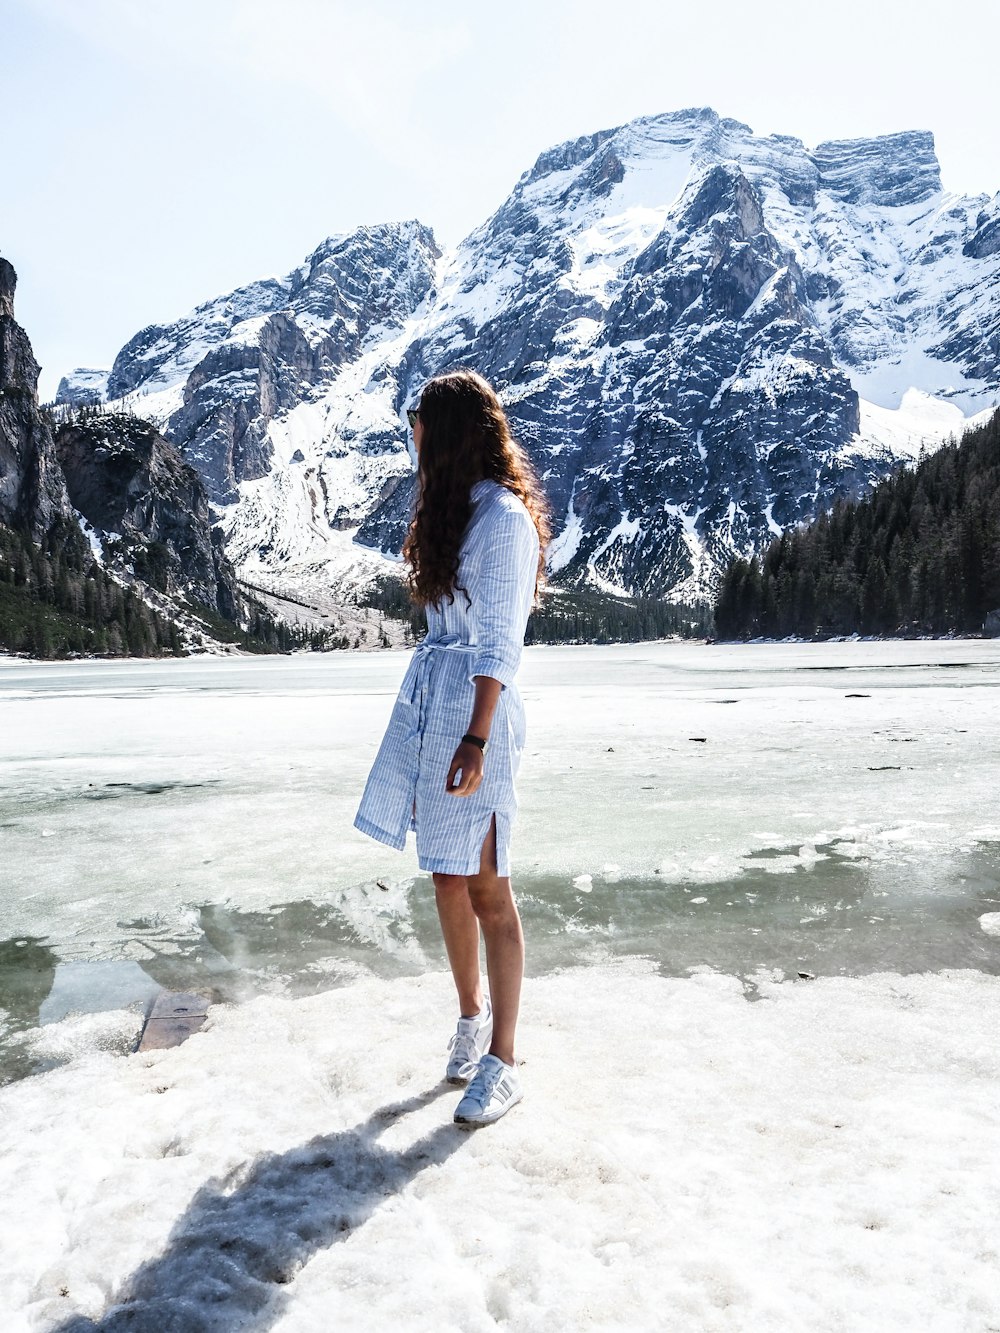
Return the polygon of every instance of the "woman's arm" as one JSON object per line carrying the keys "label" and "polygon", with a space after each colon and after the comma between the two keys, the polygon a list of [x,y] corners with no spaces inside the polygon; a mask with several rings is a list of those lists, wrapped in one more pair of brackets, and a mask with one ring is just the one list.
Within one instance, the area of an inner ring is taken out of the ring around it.
{"label": "woman's arm", "polygon": [[[475,700],[467,733],[488,741],[494,712],[502,689],[513,681],[521,659],[525,629],[534,594],[539,549],[537,531],[526,509],[506,509],[497,517],[476,589],[475,606],[478,651],[471,664],[470,677],[475,687]],[[482,781],[486,759],[478,746],[463,742],[458,746],[449,769],[446,788],[450,793],[462,796],[474,794]],[[460,785],[453,786],[457,770],[463,770]]]}
{"label": "woman's arm", "polygon": [[[473,794],[482,782],[485,764],[485,756],[478,746],[463,741],[458,746],[449,769],[446,786],[450,794],[464,796]],[[503,686],[499,680],[489,676],[480,675],[475,677],[475,697],[471,719],[466,732],[488,741],[494,712]],[[454,786],[456,774],[460,768],[463,774],[459,786]]]}
{"label": "woman's arm", "polygon": [[489,540],[475,589],[475,621],[479,652],[472,659],[469,675],[473,681],[481,676],[491,676],[505,686],[513,682],[520,663],[526,626],[534,597],[539,551],[538,534],[526,508],[505,508],[491,520]]}

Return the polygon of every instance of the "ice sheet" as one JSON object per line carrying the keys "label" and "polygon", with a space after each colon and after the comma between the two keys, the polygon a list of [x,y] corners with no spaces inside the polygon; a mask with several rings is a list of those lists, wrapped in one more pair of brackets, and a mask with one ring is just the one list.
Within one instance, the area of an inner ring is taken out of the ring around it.
{"label": "ice sheet", "polygon": [[[1000,642],[924,642],[717,646],[686,644],[526,649],[521,679],[529,722],[515,841],[515,875],[534,973],[614,955],[642,954],[676,976],[704,963],[745,979],[759,967],[841,974],[966,966],[1000,972],[1000,943],[979,919],[1000,909],[1000,826],[994,794],[1000,762]],[[0,939],[0,1006],[7,1014],[0,1059],[13,1050],[25,1071],[19,1038],[66,987],[73,963],[71,1012],[147,1003],[151,986],[213,986],[228,1000],[265,992],[309,993],[365,975],[404,976],[444,963],[430,884],[416,869],[412,848],[400,855],[366,839],[351,827],[358,796],[405,667],[405,653],[153,662],[0,665],[0,895],[6,939]]]}

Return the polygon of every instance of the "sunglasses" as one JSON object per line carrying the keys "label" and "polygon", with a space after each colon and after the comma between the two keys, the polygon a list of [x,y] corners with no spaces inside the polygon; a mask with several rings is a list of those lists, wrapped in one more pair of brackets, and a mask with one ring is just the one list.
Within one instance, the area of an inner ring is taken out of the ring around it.
{"label": "sunglasses", "polygon": [[410,427],[412,430],[415,426],[420,414],[418,409],[411,409],[407,409],[407,419]]}

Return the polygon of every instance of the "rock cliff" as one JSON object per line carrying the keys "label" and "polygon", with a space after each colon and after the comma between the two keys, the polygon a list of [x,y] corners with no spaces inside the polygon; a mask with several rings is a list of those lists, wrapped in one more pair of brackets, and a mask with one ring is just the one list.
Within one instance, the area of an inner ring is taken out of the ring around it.
{"label": "rock cliff", "polygon": [[28,337],[14,317],[15,270],[7,260],[0,256],[0,521],[23,526],[34,539],[40,540],[57,517],[70,511],[64,479],[57,458],[50,419],[38,409],[37,384],[39,372]]}
{"label": "rock cliff", "polygon": [[222,551],[222,533],[212,529],[207,494],[199,474],[151,424],[136,417],[95,408],[72,414],[60,424],[37,401],[38,366],[27,335],[14,318],[15,271],[7,260],[0,257],[0,521],[41,543],[58,523],[89,524],[90,545],[107,569],[141,588],[144,583],[167,598],[155,600],[162,611],[192,601],[235,621],[243,614],[232,565]]}

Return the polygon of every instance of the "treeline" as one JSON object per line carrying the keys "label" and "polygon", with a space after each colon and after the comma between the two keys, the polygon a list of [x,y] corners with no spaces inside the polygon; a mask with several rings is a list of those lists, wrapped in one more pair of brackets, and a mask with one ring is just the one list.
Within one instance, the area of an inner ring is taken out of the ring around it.
{"label": "treeline", "polygon": [[526,644],[589,643],[597,644],[642,642],[674,636],[689,638],[706,636],[710,626],[710,608],[684,606],[654,598],[619,598],[589,590],[561,590],[543,597],[541,604],[529,617],[525,638]]}
{"label": "treeline", "polygon": [[423,610],[414,606],[410,599],[406,586],[401,579],[390,576],[383,576],[371,585],[359,599],[359,606],[377,609],[384,617],[404,621],[408,628],[410,638],[415,642],[423,636],[426,626]]}
{"label": "treeline", "polygon": [[878,484],[868,496],[857,502],[842,501],[811,524],[787,531],[755,559],[733,561],[725,571],[715,608],[716,634],[725,639],[759,637],[824,637],[856,633],[888,636],[982,632],[987,615],[1000,607],[1000,411],[985,424]]}
{"label": "treeline", "polygon": [[83,654],[142,657],[181,654],[185,649],[176,623],[150,608],[133,590],[124,587],[103,571],[77,525],[61,517],[55,521],[41,545],[17,530],[0,524],[0,649],[41,658],[60,657]]}
{"label": "treeline", "polygon": [[[304,648],[320,651],[351,646],[345,638],[324,627],[292,624],[275,617],[253,598],[246,598],[251,609],[246,630],[203,605],[189,603],[187,608],[193,619],[201,623],[212,639],[233,644],[247,652],[256,653],[287,653]],[[190,641],[197,647],[202,643],[201,635],[193,634]]]}
{"label": "treeline", "polygon": [[39,405],[38,412],[54,430],[65,425],[76,425],[87,424],[102,418],[127,417],[146,425],[152,424],[146,419],[135,412],[135,407],[143,395],[136,391],[111,404],[101,401],[72,403],[52,401]]}
{"label": "treeline", "polygon": [[[178,656],[202,645],[205,637],[235,645],[250,653],[287,652],[302,647],[346,646],[326,642],[324,632],[284,624],[253,601],[247,630],[200,603],[188,602],[184,608],[195,628],[186,634],[174,619],[151,608],[136,591],[113,579],[100,564],[78,526],[68,518],[57,518],[42,543],[36,543],[21,530],[0,524],[0,649],[43,659],[81,656],[135,657]],[[152,542],[140,558],[135,558],[135,573],[155,587],[164,586],[158,570],[159,544]]]}
{"label": "treeline", "polygon": [[[529,617],[525,638],[526,644],[642,642],[677,635],[685,637],[704,637],[710,629],[711,613],[708,607],[694,608],[652,598],[618,598],[592,590],[554,590],[543,595],[541,605]],[[405,585],[398,578],[385,577],[367,591],[361,604],[378,609],[386,617],[405,621],[414,640],[422,636],[425,628],[424,613],[411,604]]]}

